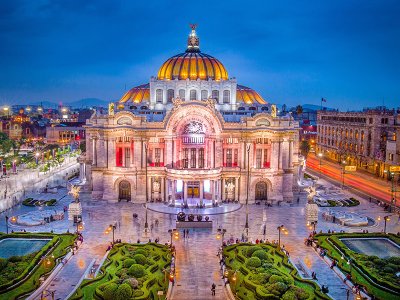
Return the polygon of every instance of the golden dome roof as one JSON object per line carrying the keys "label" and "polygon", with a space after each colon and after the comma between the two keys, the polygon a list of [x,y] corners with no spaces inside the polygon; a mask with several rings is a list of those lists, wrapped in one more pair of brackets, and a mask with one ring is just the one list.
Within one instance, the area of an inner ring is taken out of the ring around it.
{"label": "golden dome roof", "polygon": [[236,96],[237,102],[243,102],[246,104],[258,103],[261,104],[267,104],[267,102],[254,90],[248,87],[240,85],[237,85],[237,89]]}
{"label": "golden dome roof", "polygon": [[124,103],[126,102],[131,101],[135,103],[139,103],[143,101],[149,101],[150,99],[150,85],[148,84],[144,84],[139,86],[138,86],[131,89],[123,95],[123,96],[119,101],[120,103]]}
{"label": "golden dome roof", "polygon": [[188,79],[193,80],[201,79],[202,80],[228,80],[228,74],[225,68],[221,62],[215,58],[209,55],[201,53],[199,47],[199,39],[197,36],[195,31],[196,25],[191,25],[192,30],[188,38],[188,44],[186,52],[174,56],[168,59],[161,67],[158,72],[157,79],[162,80],[171,80],[175,79],[184,80]]}

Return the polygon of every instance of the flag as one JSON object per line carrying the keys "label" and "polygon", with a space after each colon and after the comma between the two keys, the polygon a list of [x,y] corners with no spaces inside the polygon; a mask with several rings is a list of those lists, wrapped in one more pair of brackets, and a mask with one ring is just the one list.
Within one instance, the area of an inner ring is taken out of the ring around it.
{"label": "flag", "polygon": [[323,98],[320,100],[323,102],[327,102],[327,100]]}

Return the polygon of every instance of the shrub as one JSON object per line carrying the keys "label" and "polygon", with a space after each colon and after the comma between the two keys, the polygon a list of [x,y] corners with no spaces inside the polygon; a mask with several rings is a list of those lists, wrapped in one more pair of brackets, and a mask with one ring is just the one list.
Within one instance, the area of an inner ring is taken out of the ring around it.
{"label": "shrub", "polygon": [[294,286],[292,286],[291,289],[292,290],[294,291],[296,296],[298,300],[305,300],[309,298],[310,296],[308,292],[302,288]]}
{"label": "shrub", "polygon": [[268,281],[271,275],[270,273],[260,273],[258,274],[254,274],[251,278],[254,282],[260,285],[264,285],[264,284],[268,283]]}
{"label": "shrub", "polygon": [[140,290],[135,290],[134,292],[133,290],[132,296],[133,298],[140,297],[144,295],[144,292]]}
{"label": "shrub", "polygon": [[56,204],[57,200],[56,199],[52,199],[46,202],[46,206],[54,206]]}
{"label": "shrub", "polygon": [[269,260],[268,254],[267,254],[265,250],[256,250],[252,255],[252,257],[257,257],[261,260]]}
{"label": "shrub", "polygon": [[272,284],[279,282],[284,282],[283,278],[281,276],[277,275],[273,274],[275,275],[271,275],[271,277],[269,279],[269,283]]}
{"label": "shrub", "polygon": [[9,256],[9,260],[8,258],[9,262],[15,263],[13,262],[19,262],[23,260],[23,257],[19,256],[11,256],[10,258]]}
{"label": "shrub", "polygon": [[8,260],[3,258],[0,258],[0,271],[4,269],[4,267],[5,269],[8,263]]}
{"label": "shrub", "polygon": [[133,264],[137,264],[136,263],[135,259],[127,259],[123,261],[123,267],[126,268],[130,268]]}
{"label": "shrub", "polygon": [[251,246],[247,248],[246,253],[245,253],[247,257],[252,257],[252,255],[255,251],[260,250],[262,250],[262,247],[260,246]]}
{"label": "shrub", "polygon": [[144,276],[145,274],[145,269],[142,265],[138,264],[134,264],[129,268],[128,273],[128,274],[135,277],[136,278],[140,278]]}
{"label": "shrub", "polygon": [[126,283],[122,283],[118,288],[115,293],[115,299],[118,300],[125,300],[130,298],[132,294],[132,289],[130,285]]}
{"label": "shrub", "polygon": [[261,266],[261,260],[257,257],[252,257],[247,260],[246,265],[251,268],[257,268]]}
{"label": "shrub", "polygon": [[133,259],[137,262],[135,263],[143,265],[147,264],[147,259],[145,255],[141,254],[135,254],[133,257]]}
{"label": "shrub", "polygon": [[134,251],[135,256],[137,254],[141,254],[145,256],[149,255],[148,254],[148,252],[146,250],[142,249],[138,249]]}
{"label": "shrub", "polygon": [[277,282],[272,284],[267,288],[272,292],[272,293],[281,295],[287,291],[288,287],[285,283],[281,282]]}
{"label": "shrub", "polygon": [[123,282],[129,284],[132,289],[137,289],[139,285],[139,283],[137,279],[133,277],[127,279]]}
{"label": "shrub", "polygon": [[118,287],[118,285],[114,282],[110,282],[104,289],[104,293],[103,291],[104,299],[107,300],[114,300],[114,295]]}
{"label": "shrub", "polygon": [[291,290],[286,291],[284,295],[282,296],[282,300],[297,300],[297,296],[296,296],[294,291],[290,289]]}

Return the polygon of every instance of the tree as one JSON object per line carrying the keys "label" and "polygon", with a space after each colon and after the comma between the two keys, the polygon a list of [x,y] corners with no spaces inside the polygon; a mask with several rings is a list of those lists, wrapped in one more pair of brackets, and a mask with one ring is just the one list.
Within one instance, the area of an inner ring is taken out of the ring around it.
{"label": "tree", "polygon": [[15,142],[8,137],[5,133],[1,132],[0,133],[0,155],[4,155],[8,154],[11,150],[15,148]]}
{"label": "tree", "polygon": [[301,115],[303,112],[303,107],[301,105],[297,105],[296,108],[296,113],[297,115]]}
{"label": "tree", "polygon": [[301,142],[300,147],[300,151],[302,155],[303,155],[306,159],[310,151],[310,144],[308,140],[304,140],[302,141]]}

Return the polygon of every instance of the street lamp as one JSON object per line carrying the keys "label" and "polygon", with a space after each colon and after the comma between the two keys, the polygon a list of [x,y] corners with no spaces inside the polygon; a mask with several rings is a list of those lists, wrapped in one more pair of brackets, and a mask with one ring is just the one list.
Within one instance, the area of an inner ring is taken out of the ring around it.
{"label": "street lamp", "polygon": [[246,199],[246,221],[245,226],[246,236],[246,240],[248,241],[249,230],[248,213],[249,215],[248,206],[249,195],[250,181],[250,159],[249,161],[250,153],[250,149],[251,145],[249,144],[247,144],[247,180]]}
{"label": "street lamp", "polygon": [[114,246],[115,242],[115,231],[116,227],[117,227],[115,223],[114,224],[110,224],[108,228],[106,229],[105,233],[108,234],[111,230],[112,232],[112,243]]}
{"label": "street lamp", "polygon": [[221,245],[223,245],[224,241],[224,236],[227,230],[223,228],[218,228],[217,230],[217,234],[216,238],[219,239],[221,239]]}
{"label": "street lamp", "polygon": [[281,225],[277,227],[278,233],[278,245],[280,249],[281,233],[282,232],[280,231],[285,232],[283,233],[287,235],[288,233],[287,229],[283,226],[285,225]]}
{"label": "street lamp", "polygon": [[147,238],[148,230],[148,206],[147,208],[148,200],[148,168],[147,170],[148,159],[147,154],[148,156],[148,144],[146,143],[144,143],[145,151],[145,178],[146,182],[145,183],[145,201],[146,199],[145,208],[145,220],[144,233]]}
{"label": "street lamp", "polygon": [[7,215],[5,216],[6,228],[6,233],[8,234],[9,233],[8,224],[9,217]]}
{"label": "street lamp", "polygon": [[391,201],[390,212],[393,212],[395,210],[396,204],[396,198],[395,200],[396,195],[396,191],[395,187],[394,182],[395,173],[393,172],[387,171],[389,170],[384,170],[384,173],[390,174],[391,178]]}
{"label": "street lamp", "polygon": [[345,166],[346,162],[344,159],[342,162],[342,189],[344,189],[345,184],[344,180],[345,180],[344,174],[345,176]]}
{"label": "street lamp", "polygon": [[321,177],[321,169],[322,161],[323,153],[321,152],[318,153],[319,161],[319,171]]}
{"label": "street lamp", "polygon": [[79,232],[83,230],[84,229],[82,221],[78,221],[77,223],[76,221],[76,233],[79,234]]}
{"label": "street lamp", "polygon": [[312,229],[313,229],[313,233],[316,232],[316,226],[318,222],[319,221],[312,221],[308,223],[310,231]]}
{"label": "street lamp", "polygon": [[35,155],[36,161],[36,165],[38,165],[39,157],[40,157],[40,153],[38,152],[36,152]]}
{"label": "street lamp", "polygon": [[349,265],[350,279],[352,279],[352,261],[350,258],[347,262],[348,266]]}
{"label": "street lamp", "polygon": [[[384,232],[386,235],[386,232],[387,222],[390,221],[390,215],[387,215],[383,217],[384,221]],[[381,217],[379,215],[378,220],[379,221],[381,221]]]}
{"label": "street lamp", "polygon": [[168,232],[170,233],[171,245],[172,248],[173,244],[173,239],[174,237],[177,241],[179,238],[179,231],[178,231],[175,229],[169,229]]}

